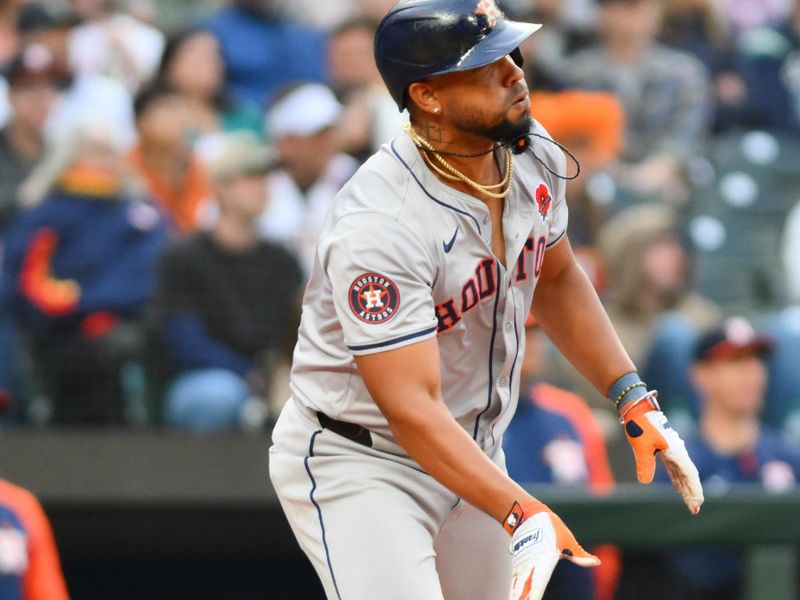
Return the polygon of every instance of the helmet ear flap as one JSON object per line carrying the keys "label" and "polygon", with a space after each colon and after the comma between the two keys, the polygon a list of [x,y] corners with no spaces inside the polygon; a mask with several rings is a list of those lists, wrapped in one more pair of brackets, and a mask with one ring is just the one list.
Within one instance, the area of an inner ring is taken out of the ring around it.
{"label": "helmet ear flap", "polygon": [[512,51],[509,55],[518,67],[522,68],[525,62],[521,51],[519,47]]}

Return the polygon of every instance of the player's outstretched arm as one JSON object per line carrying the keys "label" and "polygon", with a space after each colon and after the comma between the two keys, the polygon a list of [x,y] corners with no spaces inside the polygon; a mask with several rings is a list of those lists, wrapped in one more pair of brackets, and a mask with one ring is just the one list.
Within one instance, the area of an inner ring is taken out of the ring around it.
{"label": "player's outstretched arm", "polygon": [[456,495],[495,518],[511,536],[511,550],[514,565],[513,600],[537,600],[541,598],[553,569],[560,558],[565,558],[583,566],[596,566],[600,560],[584,550],[561,520],[545,505],[535,499],[490,460],[469,435],[455,420],[442,400],[440,386],[440,362],[438,342],[433,339],[388,352],[356,357],[356,363],[371,395],[387,419],[396,439],[414,460],[433,477]]}
{"label": "player's outstretched arm", "polygon": [[650,483],[653,479],[656,455],[662,460],[673,483],[692,514],[698,514],[704,498],[697,470],[689,457],[682,440],[672,428],[655,400],[656,393],[649,390],[639,378],[636,369],[618,337],[590,281],[576,261],[567,237],[547,251],[534,298],[532,309],[541,326],[565,357],[602,393],[607,395],[619,410],[626,435],[636,458],[638,480],[643,483]]}

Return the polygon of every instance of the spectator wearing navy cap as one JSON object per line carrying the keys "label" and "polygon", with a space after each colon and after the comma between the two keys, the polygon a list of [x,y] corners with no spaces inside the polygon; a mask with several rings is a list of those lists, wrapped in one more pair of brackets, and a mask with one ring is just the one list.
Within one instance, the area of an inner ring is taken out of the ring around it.
{"label": "spectator wearing navy cap", "polygon": [[43,155],[44,146],[44,127],[61,90],[68,81],[68,72],[59,65],[50,49],[40,44],[31,44],[23,49],[12,62],[6,75],[9,86],[9,99],[13,115],[10,121],[0,132],[0,228],[3,228],[15,211],[17,202],[17,189]]}
{"label": "spectator wearing navy cap", "polygon": [[[768,378],[764,360],[773,350],[772,340],[757,333],[749,322],[742,318],[732,318],[701,335],[695,348],[691,378],[700,399],[701,414],[696,434],[686,438],[687,448],[697,467],[705,489],[722,492],[734,485],[747,483],[759,485],[775,494],[795,488],[800,474],[800,448],[791,446],[776,433],[763,426],[761,418]],[[738,597],[742,560],[739,552],[726,549],[686,550],[672,555],[670,561],[678,576],[676,580],[682,588],[675,597],[686,598],[724,598],[728,600]],[[659,475],[662,480],[668,480],[662,469]]]}

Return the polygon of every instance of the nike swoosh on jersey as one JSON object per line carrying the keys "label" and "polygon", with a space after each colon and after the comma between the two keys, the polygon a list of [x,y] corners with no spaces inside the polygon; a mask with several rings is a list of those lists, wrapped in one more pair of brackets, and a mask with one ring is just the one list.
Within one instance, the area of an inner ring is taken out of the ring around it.
{"label": "nike swoosh on jersey", "polygon": [[459,231],[459,230],[458,226],[452,238],[449,242],[443,242],[443,247],[445,254],[450,253],[456,240],[457,235]]}

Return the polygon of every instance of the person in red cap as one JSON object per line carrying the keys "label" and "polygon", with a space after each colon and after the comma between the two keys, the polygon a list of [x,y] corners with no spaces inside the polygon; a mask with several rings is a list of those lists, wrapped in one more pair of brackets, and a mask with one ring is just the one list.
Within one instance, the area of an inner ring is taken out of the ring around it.
{"label": "person in red cap", "polygon": [[68,74],[46,46],[39,44],[30,44],[21,50],[12,62],[6,74],[9,87],[9,100],[14,116],[0,132],[0,228],[4,230],[17,208],[17,189],[43,155],[44,148],[43,131],[46,122],[58,98],[59,92],[68,81]]}
{"label": "person in red cap", "polygon": [[[761,418],[768,378],[764,360],[773,350],[773,340],[756,332],[747,320],[735,316],[701,335],[695,347],[691,378],[700,400],[700,417],[695,435],[686,437],[686,445],[697,466],[703,486],[720,492],[738,484],[759,484],[771,492],[778,493],[795,489],[800,478],[800,448],[790,445],[781,436],[764,425]],[[705,550],[687,549],[671,555],[670,560],[676,575],[675,597],[689,600],[703,598],[738,598],[743,563],[740,552],[722,548]],[[663,471],[658,475],[664,482],[668,478]]]}

